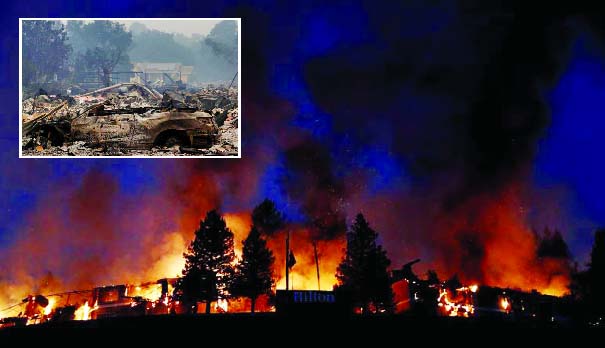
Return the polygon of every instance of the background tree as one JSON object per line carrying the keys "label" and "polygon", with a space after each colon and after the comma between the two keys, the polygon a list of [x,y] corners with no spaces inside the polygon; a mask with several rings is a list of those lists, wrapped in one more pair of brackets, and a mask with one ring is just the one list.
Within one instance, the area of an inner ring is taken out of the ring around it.
{"label": "background tree", "polygon": [[73,59],[77,68],[96,71],[100,74],[104,85],[109,86],[111,82],[111,74],[118,65],[129,70],[130,64],[128,53],[129,48],[132,42],[132,36],[130,32],[125,29],[124,25],[113,21],[100,20],[87,23],[80,21],[70,21],[67,27],[71,43],[78,49],[74,52],[75,55]]}
{"label": "background tree", "polygon": [[197,49],[200,53],[199,58],[199,64],[196,64],[196,69],[199,76],[206,80],[216,80],[230,81],[234,76],[237,71],[238,61],[237,49],[238,47],[238,39],[237,22],[229,20],[218,22],[207,36],[200,40]]}
{"label": "background tree", "polygon": [[162,32],[157,30],[145,30],[138,32],[135,26],[136,34],[133,34],[133,43],[129,55],[132,61],[139,62],[146,62],[144,61],[163,63],[180,63],[184,65],[194,65],[194,50],[179,43],[175,39],[176,34]]}
{"label": "background tree", "polygon": [[439,280],[437,272],[434,270],[428,270],[427,273],[427,283],[432,285],[436,285],[440,284],[440,280]]}
{"label": "background tree", "polygon": [[192,304],[202,301],[206,303],[206,313],[210,313],[210,303],[220,298],[226,298],[229,294],[228,289],[232,286],[233,274],[234,270],[231,264],[234,260],[233,239],[233,234],[227,227],[224,220],[215,209],[207,213],[205,219],[200,222],[200,227],[195,233],[195,237],[184,256],[186,260],[183,276],[177,285],[177,291],[181,293],[184,300]]}
{"label": "background tree", "polygon": [[545,228],[545,229],[542,235],[538,235],[538,245],[536,253],[539,258],[544,258],[544,257],[560,259],[570,259],[571,255],[567,244],[558,230],[551,231],[549,228]]}
{"label": "background tree", "polygon": [[252,218],[253,224],[258,230],[262,234],[267,236],[271,236],[278,231],[284,227],[284,218],[282,213],[277,210],[273,201],[266,199],[264,201],[255,207],[252,213]]}
{"label": "background tree", "polygon": [[243,244],[242,258],[236,268],[236,274],[232,290],[232,294],[236,296],[242,296],[250,298],[251,302],[251,312],[254,313],[256,301],[259,296],[265,294],[270,294],[274,285],[273,276],[274,255],[267,247],[266,242],[262,237],[259,230],[253,225],[249,234]]}
{"label": "background tree", "polygon": [[50,81],[55,77],[60,78],[64,77],[68,74],[69,68],[69,55],[71,51],[71,47],[67,41],[67,34],[62,23],[58,21],[32,20],[24,20],[22,23],[22,62],[23,84],[27,86],[33,83],[42,83]]}
{"label": "background tree", "polygon": [[338,289],[349,291],[355,303],[363,308],[363,313],[368,313],[372,305],[378,311],[382,310],[391,311],[393,307],[393,297],[388,269],[390,262],[381,246],[376,243],[378,235],[369,225],[362,214],[358,214],[354,223],[347,234],[347,243],[346,254],[338,267],[336,276],[339,281]]}
{"label": "background tree", "polygon": [[451,291],[453,293],[455,293],[458,288],[462,287],[462,283],[461,283],[457,274],[454,274],[452,277],[445,281],[445,287]]}
{"label": "background tree", "polygon": [[590,319],[605,316],[605,304],[602,299],[605,289],[605,229],[596,230],[595,238],[591,254],[591,260],[586,271],[578,271],[573,274],[572,278],[572,282],[570,286],[572,293],[579,301],[583,310],[581,311],[584,315],[588,315]]}

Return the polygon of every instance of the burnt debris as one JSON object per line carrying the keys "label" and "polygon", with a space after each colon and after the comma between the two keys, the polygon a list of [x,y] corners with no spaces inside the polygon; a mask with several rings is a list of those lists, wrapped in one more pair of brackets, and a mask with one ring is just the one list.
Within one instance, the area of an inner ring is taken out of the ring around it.
{"label": "burnt debris", "polygon": [[176,155],[180,156],[203,155],[238,155],[238,123],[237,90],[233,88],[209,87],[183,91],[166,91],[162,94],[148,86],[136,83],[122,83],[74,96],[49,95],[39,93],[22,101],[22,149],[24,155],[68,156],[117,156],[140,155],[157,156]]}

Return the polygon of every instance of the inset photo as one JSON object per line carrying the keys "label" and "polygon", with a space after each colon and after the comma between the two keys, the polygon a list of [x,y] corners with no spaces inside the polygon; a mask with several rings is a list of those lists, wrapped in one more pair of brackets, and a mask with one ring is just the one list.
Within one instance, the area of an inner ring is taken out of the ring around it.
{"label": "inset photo", "polygon": [[170,19],[54,18],[37,19],[21,18],[20,23],[20,158],[61,157],[218,157],[241,158],[240,93],[241,24],[239,18],[174,18]]}

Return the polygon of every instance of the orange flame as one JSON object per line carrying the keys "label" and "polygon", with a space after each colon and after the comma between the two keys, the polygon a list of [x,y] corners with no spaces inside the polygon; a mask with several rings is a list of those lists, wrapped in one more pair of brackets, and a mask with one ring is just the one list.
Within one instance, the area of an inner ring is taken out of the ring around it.
{"label": "orange flame", "polygon": [[442,314],[448,316],[453,316],[468,317],[474,315],[474,308],[472,294],[474,291],[469,287],[463,287],[456,289],[456,296],[452,295],[449,290],[444,288],[440,290],[439,296],[437,302]]}
{"label": "orange flame", "polygon": [[526,215],[521,198],[522,186],[512,185],[495,196],[474,198],[454,211],[450,216],[443,220],[445,225],[440,227],[447,232],[437,243],[441,243],[440,249],[444,251],[440,265],[450,274],[458,274],[463,282],[480,281],[484,285],[519,289],[525,291],[537,290],[544,294],[561,296],[568,292],[570,268],[567,260],[562,260],[549,258],[539,259],[536,254],[538,243],[536,236],[528,226]]}
{"label": "orange flame", "polygon": [[84,305],[80,306],[75,312],[75,320],[90,320],[90,308],[88,302],[89,301],[85,301]]}

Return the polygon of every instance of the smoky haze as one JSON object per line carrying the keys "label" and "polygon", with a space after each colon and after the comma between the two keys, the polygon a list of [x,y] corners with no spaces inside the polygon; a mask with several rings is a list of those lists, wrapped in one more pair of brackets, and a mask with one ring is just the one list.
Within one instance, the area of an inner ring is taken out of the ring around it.
{"label": "smoky haze", "polygon": [[125,25],[127,29],[132,30],[133,24],[135,30],[143,26],[150,30],[159,30],[168,33],[185,35],[191,37],[208,35],[210,32],[221,20],[117,20],[117,22]]}
{"label": "smoky haze", "polygon": [[236,20],[191,20],[173,21],[167,20],[165,21],[138,21],[130,23],[127,27],[132,34],[133,42],[129,52],[131,62],[176,63],[194,67],[189,82],[230,82],[237,71],[238,28]]}
{"label": "smoky haze", "polygon": [[[230,83],[237,71],[238,63],[238,24],[236,20],[217,20],[123,20],[113,21],[132,39],[124,45],[126,49],[121,59],[112,71],[134,71],[136,63],[174,63],[194,67],[185,82],[190,83]],[[76,73],[80,73],[77,62],[86,52],[100,45],[100,41],[104,41],[104,36],[96,33],[91,25],[94,21],[71,21],[62,21],[68,36],[67,44],[72,48],[71,59],[74,64]]]}

